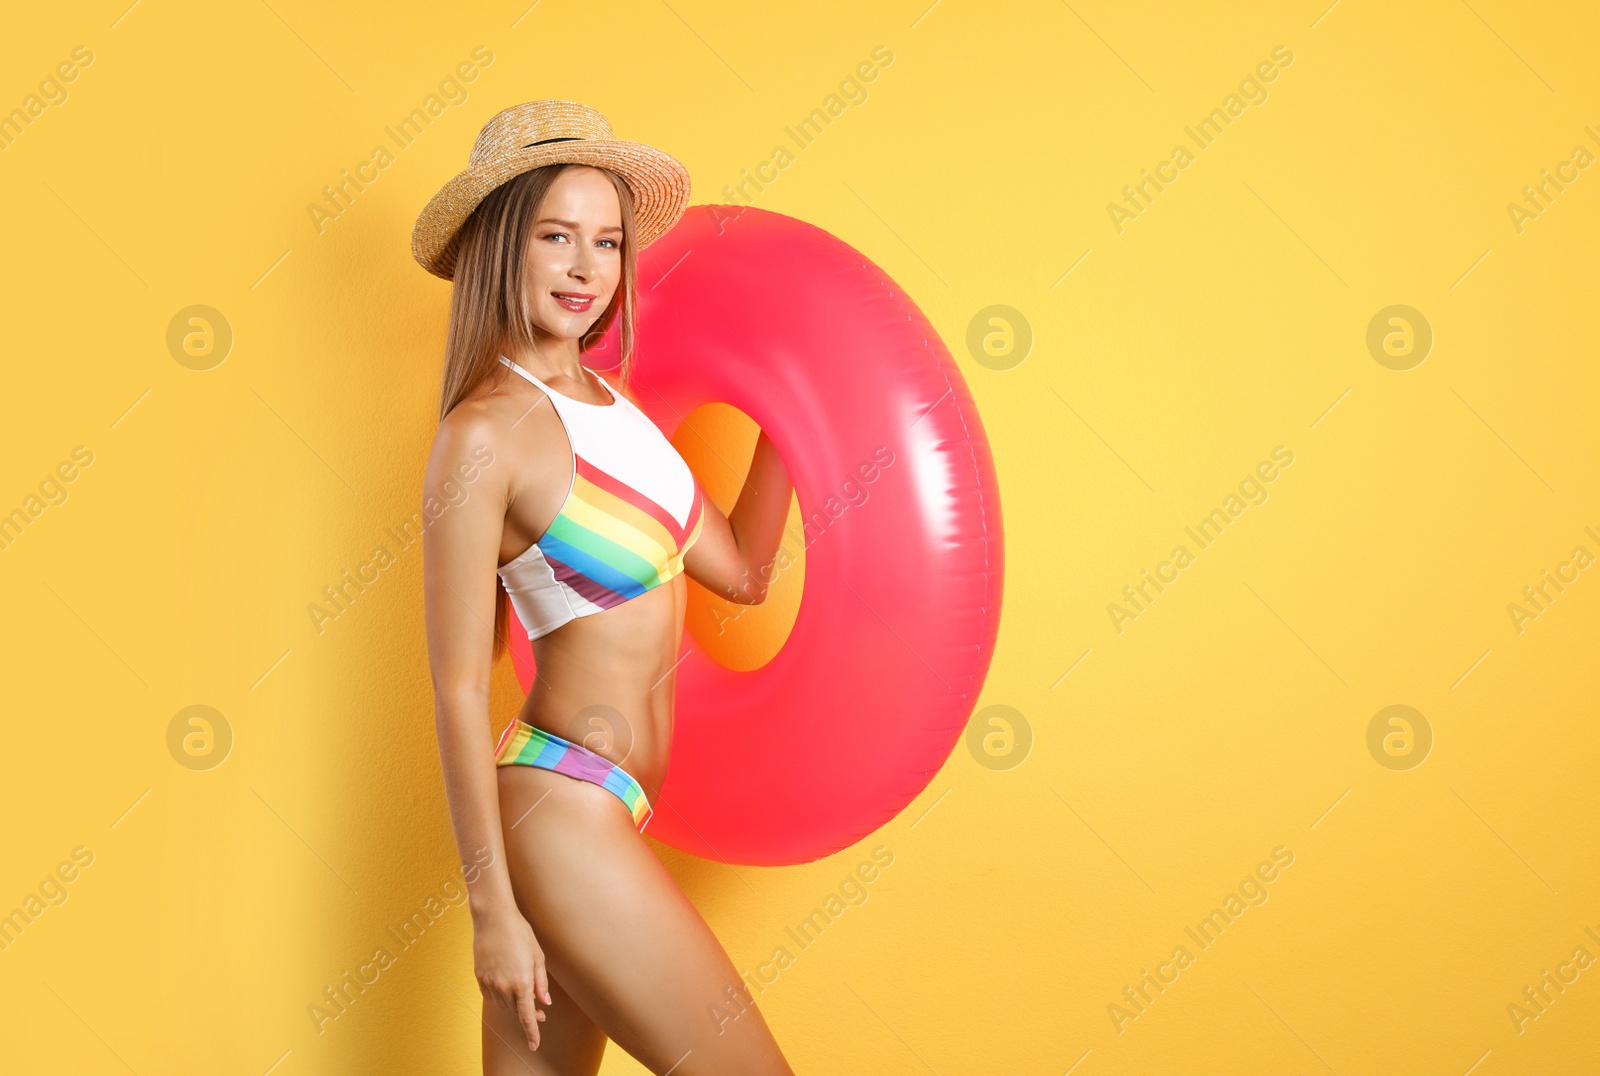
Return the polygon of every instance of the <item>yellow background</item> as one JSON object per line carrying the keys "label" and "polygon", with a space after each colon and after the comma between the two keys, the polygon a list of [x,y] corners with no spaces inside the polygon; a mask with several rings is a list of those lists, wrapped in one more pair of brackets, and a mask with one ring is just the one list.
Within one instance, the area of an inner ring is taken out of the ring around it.
{"label": "yellow background", "polygon": [[[1519,234],[1505,207],[1600,128],[1596,14],[1585,4],[1341,4],[811,3],[780,12],[746,4],[330,5],[113,2],[10,11],[0,45],[0,109],[13,109],[79,44],[96,59],[0,157],[6,369],[0,509],[17,507],[78,444],[95,460],[0,558],[6,656],[0,911],[17,905],[78,845],[95,860],[0,958],[0,1070],[22,1073],[474,1073],[479,1041],[467,911],[454,908],[320,1035],[306,1008],[445,882],[456,864],[435,753],[415,546],[319,635],[305,607],[414,510],[434,418],[448,288],[410,260],[411,222],[498,108],[535,97],[574,97],[687,162],[698,202],[714,202],[881,44],[895,60],[755,203],[815,223],[858,248],[907,288],[950,345],[977,401],[997,459],[1008,540],[1005,612],[982,704],[1014,706],[1032,731],[1027,757],[1010,769],[962,742],[916,803],[862,845],[800,868],[729,868],[657,848],[743,969],[768,955],[880,843],[894,862],[760,1000],[799,1073],[1568,1073],[1600,1066],[1600,966],[1519,1029],[1507,1007],[1581,945],[1600,957],[1594,670],[1600,575],[1589,569],[1519,633],[1506,607],[1600,530],[1594,344],[1600,173],[1586,172]],[[306,209],[480,44],[496,57],[453,107],[319,235]],[[1253,105],[1120,235],[1105,209],[1282,44],[1295,58]],[[1280,443],[1295,463],[1120,633],[1106,609]],[[1109,1009],[1278,847],[1295,861],[1141,1016],[1117,1028]],[[165,742],[172,715],[192,703],[217,707],[235,734],[231,755],[210,772],[179,767]],[[226,362],[196,373],[167,353],[167,322],[191,303],[216,307],[236,334]],[[1425,362],[1395,372],[1366,351],[1368,321],[1393,303],[1421,310],[1436,336]],[[1368,721],[1394,703],[1420,710],[1435,739],[1421,766],[1393,771],[1367,751]],[[1034,345],[1010,370],[987,369],[964,345],[974,316],[997,303],[1021,312]],[[497,722],[518,702],[509,666],[500,666]],[[613,1046],[605,1073],[643,1071]]]}

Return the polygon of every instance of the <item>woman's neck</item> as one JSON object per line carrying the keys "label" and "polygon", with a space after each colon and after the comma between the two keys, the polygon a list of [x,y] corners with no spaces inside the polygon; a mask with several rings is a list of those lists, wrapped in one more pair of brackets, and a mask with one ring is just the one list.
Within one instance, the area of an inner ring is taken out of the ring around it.
{"label": "woman's neck", "polygon": [[546,342],[540,342],[531,347],[510,345],[501,346],[500,352],[516,364],[542,380],[551,381],[564,378],[581,383],[588,381],[582,372],[583,366],[577,340],[569,339],[553,339]]}

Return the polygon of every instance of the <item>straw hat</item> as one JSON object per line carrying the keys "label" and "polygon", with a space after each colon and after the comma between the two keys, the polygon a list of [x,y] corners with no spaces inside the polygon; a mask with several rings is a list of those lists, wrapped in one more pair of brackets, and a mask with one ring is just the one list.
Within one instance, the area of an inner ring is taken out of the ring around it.
{"label": "straw hat", "polygon": [[414,225],[411,245],[414,256],[427,271],[446,280],[454,278],[457,231],[480,202],[499,185],[520,174],[553,163],[577,163],[606,168],[618,174],[633,192],[637,248],[642,249],[669,230],[685,212],[690,194],[690,179],[686,167],[667,153],[648,145],[614,138],[610,124],[599,111],[571,100],[543,100],[511,106],[493,117],[481,130],[470,153],[468,168],[448,181],[427,203]]}

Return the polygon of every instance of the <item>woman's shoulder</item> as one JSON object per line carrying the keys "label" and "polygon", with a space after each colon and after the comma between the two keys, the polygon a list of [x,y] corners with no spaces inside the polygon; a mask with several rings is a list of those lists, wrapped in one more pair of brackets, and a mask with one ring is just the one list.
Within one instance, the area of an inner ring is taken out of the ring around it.
{"label": "woman's shoulder", "polygon": [[463,445],[486,444],[493,448],[501,446],[504,430],[508,424],[501,413],[506,409],[494,397],[474,394],[460,401],[440,420],[434,436],[433,449],[435,455],[441,453],[452,454]]}
{"label": "woman's shoulder", "polygon": [[507,485],[524,486],[524,478],[539,476],[548,471],[558,471],[569,463],[566,436],[552,407],[539,405],[544,399],[523,400],[502,392],[474,392],[465,397],[440,420],[430,453],[429,470],[443,475],[474,463],[482,467],[496,461],[511,465],[499,470]]}

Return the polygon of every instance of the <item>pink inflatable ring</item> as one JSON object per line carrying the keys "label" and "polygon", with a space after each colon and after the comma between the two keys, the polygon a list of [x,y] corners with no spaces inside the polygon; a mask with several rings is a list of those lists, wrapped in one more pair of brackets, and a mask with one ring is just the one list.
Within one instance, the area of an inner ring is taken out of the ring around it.
{"label": "pink inflatable ring", "polygon": [[[671,437],[684,415],[717,400],[743,411],[773,438],[790,472],[805,525],[804,585],[796,621],[777,655],[748,673],[719,665],[685,632],[688,655],[679,665],[671,766],[648,831],[657,840],[702,857],[736,864],[777,865],[809,862],[851,845],[891,820],[925,788],[959,741],[990,666],[1001,608],[1003,553],[1001,514],[992,458],[976,408],[955,363],[927,319],[886,274],[852,247],[810,224],[766,210],[726,205],[691,207],[676,227],[640,254],[640,345],[630,386],[644,411]],[[522,655],[528,655],[525,631],[512,630]]]}

